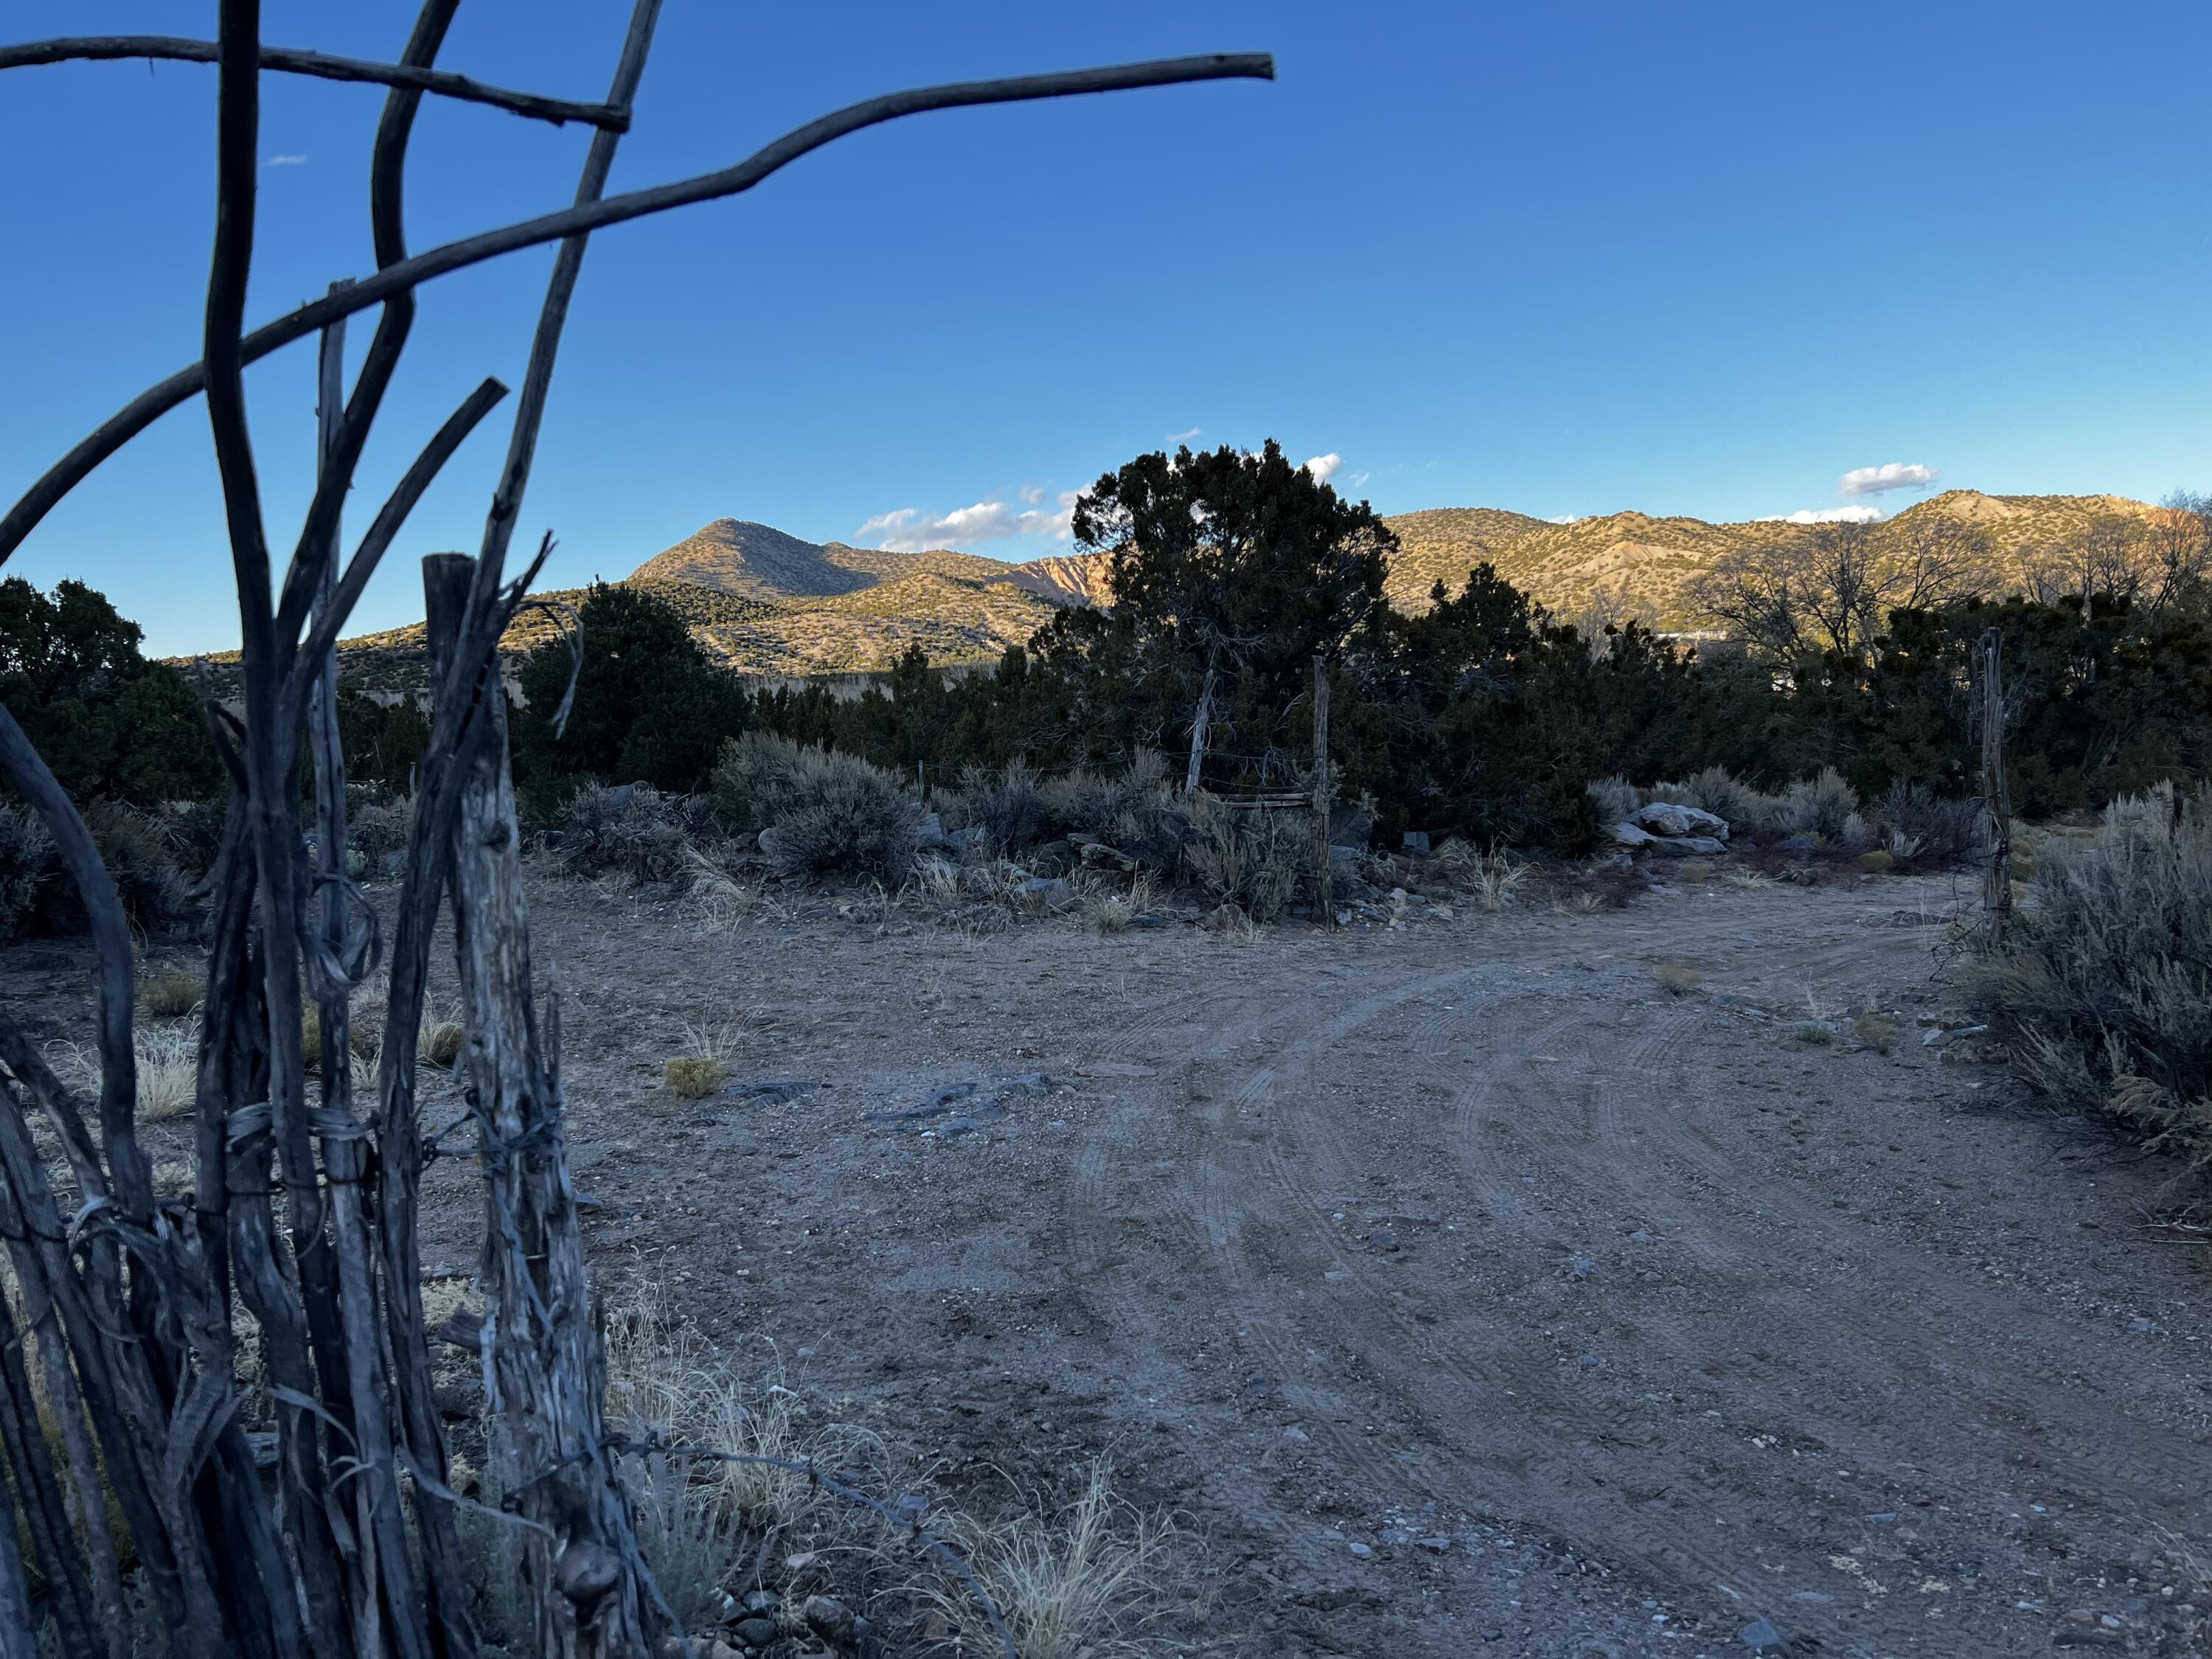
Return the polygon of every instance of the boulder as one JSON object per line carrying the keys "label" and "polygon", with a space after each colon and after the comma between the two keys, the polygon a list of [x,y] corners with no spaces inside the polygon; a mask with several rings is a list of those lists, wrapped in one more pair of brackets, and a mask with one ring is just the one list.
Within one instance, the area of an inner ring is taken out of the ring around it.
{"label": "boulder", "polygon": [[945,849],[949,843],[939,814],[933,811],[923,813],[915,830],[915,844],[918,851],[938,851]]}
{"label": "boulder", "polygon": [[1662,855],[1676,857],[1708,856],[1723,854],[1727,850],[1724,842],[1712,837],[1701,836],[1684,836],[1655,838],[1650,844],[1653,849]]}
{"label": "boulder", "polygon": [[1070,884],[1059,877],[1030,877],[1020,884],[1016,891],[1023,902],[1040,910],[1063,908],[1073,905],[1077,898]]}
{"label": "boulder", "polygon": [[1731,831],[1727,821],[1715,814],[1696,807],[1669,803],[1655,802],[1639,808],[1630,821],[1638,826],[1663,836],[1707,836],[1726,841]]}
{"label": "boulder", "polygon": [[1631,823],[1623,822],[1613,827],[1613,840],[1620,845],[1633,848],[1639,848],[1655,843],[1660,838]]}

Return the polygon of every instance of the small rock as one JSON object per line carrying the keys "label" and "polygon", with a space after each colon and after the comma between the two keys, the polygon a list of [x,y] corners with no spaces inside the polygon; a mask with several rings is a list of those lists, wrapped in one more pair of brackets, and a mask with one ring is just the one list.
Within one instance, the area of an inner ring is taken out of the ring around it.
{"label": "small rock", "polygon": [[831,1597],[817,1595],[808,1598],[801,1610],[801,1617],[815,1633],[833,1644],[842,1645],[848,1640],[854,1632],[854,1614],[841,1602]]}
{"label": "small rock", "polygon": [[1866,1516],[1865,1519],[1871,1524],[1886,1526],[1895,1524],[1899,1519],[1898,1512],[1876,1512]]}
{"label": "small rock", "polygon": [[781,1607],[781,1599],[775,1592],[757,1589],[748,1593],[744,1598],[743,1606],[747,1613],[772,1617]]}
{"label": "small rock", "polygon": [[1631,1242],[1639,1243],[1651,1243],[1656,1242],[1656,1237],[1647,1230],[1639,1229],[1630,1235]]}
{"label": "small rock", "polygon": [[2128,1324],[2130,1332],[2140,1334],[2148,1334],[2155,1332],[2158,1328],[2154,1321],[2146,1317],[2131,1318]]}
{"label": "small rock", "polygon": [[784,1564],[787,1572],[795,1575],[805,1572],[815,1565],[818,1558],[817,1553],[809,1551],[792,1553],[785,1558]]}
{"label": "small rock", "polygon": [[1355,1559],[1366,1559],[1371,1558],[1374,1553],[1371,1547],[1363,1542],[1355,1541],[1349,1545],[1349,1552]]}
{"label": "small rock", "polygon": [[734,1632],[747,1646],[763,1649],[775,1640],[779,1632],[776,1622],[771,1619],[756,1616],[740,1621],[734,1628]]}
{"label": "small rock", "polygon": [[1577,1363],[1579,1368],[1585,1370],[1591,1370],[1598,1368],[1601,1363],[1598,1356],[1588,1352],[1578,1357]]}
{"label": "small rock", "polygon": [[1579,1280],[1586,1280],[1593,1277],[1597,1265],[1591,1259],[1577,1257],[1573,1260],[1570,1270],[1572,1277]]}
{"label": "small rock", "polygon": [[1738,1639],[1754,1652],[1772,1651],[1786,1650],[1788,1643],[1782,1632],[1770,1620],[1761,1616],[1738,1631]]}
{"label": "small rock", "polygon": [[1076,902],[1073,890],[1068,882],[1058,877],[1032,877],[1022,883],[1016,890],[1018,896],[1025,902],[1039,909],[1061,909],[1071,906]]}
{"label": "small rock", "polygon": [[1295,1443],[1307,1443],[1310,1437],[1305,1431],[1292,1425],[1283,1431],[1282,1437],[1285,1441]]}
{"label": "small rock", "polygon": [[1395,1546],[1405,1544],[1410,1540],[1410,1534],[1400,1528],[1385,1528],[1380,1536],[1383,1544]]}
{"label": "small rock", "polygon": [[1451,1547],[1452,1540],[1449,1535],[1437,1534],[1420,1538],[1417,1540],[1419,1547],[1432,1553],[1440,1554],[1447,1552]]}
{"label": "small rock", "polygon": [[1655,851],[1671,857],[1711,856],[1727,852],[1726,843],[1712,836],[1698,836],[1660,837],[1650,844]]}

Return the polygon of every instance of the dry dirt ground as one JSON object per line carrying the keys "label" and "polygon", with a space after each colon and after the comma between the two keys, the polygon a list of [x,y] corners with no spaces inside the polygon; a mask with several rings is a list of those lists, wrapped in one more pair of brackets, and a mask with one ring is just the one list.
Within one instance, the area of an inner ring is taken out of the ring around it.
{"label": "dry dirt ground", "polygon": [[[2212,1474],[2205,1255],[2144,1224],[2179,1207],[2173,1169],[2019,1106],[2007,1073],[1921,1046],[1916,1018],[1951,1006],[1917,913],[1950,896],[1932,881],[1694,891],[1589,915],[1512,911],[1321,935],[1297,927],[1239,941],[1179,925],[1098,938],[1069,920],[991,937],[819,913],[702,935],[677,907],[545,878],[534,893],[538,963],[563,987],[573,1158],[604,1283],[656,1271],[714,1340],[777,1345],[787,1378],[939,1463],[945,1482],[1042,1484],[1103,1452],[1132,1500],[1183,1510],[1211,1603],[1174,1625],[1191,1652],[1355,1656],[1840,1654],[2195,1653],[2208,1585],[2169,1565],[2177,1545],[2203,1540]],[[736,1083],[804,1081],[793,1099],[676,1102],[659,1080],[687,1024],[728,1027]],[[1808,1001],[1897,1010],[1894,1051],[1801,1041]],[[474,1176],[457,1162],[441,1177],[425,1249],[467,1260]],[[938,1117],[883,1121],[959,1082],[977,1087]],[[1687,995],[1654,981],[1668,960],[1703,970]]]}

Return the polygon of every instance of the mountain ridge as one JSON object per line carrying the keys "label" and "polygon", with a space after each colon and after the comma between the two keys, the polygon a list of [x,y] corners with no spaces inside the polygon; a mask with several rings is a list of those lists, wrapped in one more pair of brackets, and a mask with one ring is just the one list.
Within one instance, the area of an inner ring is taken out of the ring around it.
{"label": "mountain ridge", "polygon": [[[767,678],[881,672],[912,645],[945,665],[986,663],[1029,638],[1062,608],[1103,602],[1107,556],[1070,552],[1016,563],[945,549],[909,552],[806,541],[758,522],[722,518],[643,562],[623,582],[655,593],[677,608],[712,657],[735,671]],[[1407,611],[1425,607],[1436,581],[1455,590],[1483,562],[1563,618],[1593,624],[1637,616],[1663,631],[1689,631],[1703,622],[1693,597],[1698,580],[1726,557],[1784,547],[1808,534],[1805,526],[1778,519],[1723,523],[1631,510],[1558,522],[1494,507],[1438,507],[1384,518],[1401,542],[1385,586],[1390,602]],[[1971,585],[1985,591],[2020,592],[2037,556],[2075,544],[2100,524],[2152,522],[2163,509],[2119,495],[2001,496],[1955,489],[1913,505],[1868,532],[1877,548],[1902,547],[1929,531],[1963,526],[1977,547]],[[380,690],[417,690],[426,678],[421,623],[341,641],[348,681]],[[518,619],[501,643],[513,653],[554,635],[555,622],[538,611]],[[584,589],[544,596],[575,604]],[[235,663],[235,652],[204,659]]]}

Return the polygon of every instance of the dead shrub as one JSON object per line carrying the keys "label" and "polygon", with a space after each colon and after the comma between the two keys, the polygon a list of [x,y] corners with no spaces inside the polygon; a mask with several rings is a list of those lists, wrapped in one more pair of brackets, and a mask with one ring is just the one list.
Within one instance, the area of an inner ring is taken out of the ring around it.
{"label": "dead shrub", "polygon": [[1702,983],[1703,971],[1694,966],[1671,960],[1658,963],[1653,970],[1653,978],[1657,985],[1670,994],[1678,997],[1686,996],[1698,989]]}
{"label": "dead shrub", "polygon": [[2212,792],[2198,791],[2178,822],[2170,816],[2123,818],[2091,846],[2052,837],[2039,850],[2032,890],[2036,905],[2017,914],[2001,951],[1972,962],[1962,983],[1977,1011],[2003,1033],[2031,1084],[2048,1100],[2073,1109],[2110,1114],[2132,1129],[2200,1163],[2212,1160]]}
{"label": "dead shrub", "polygon": [[1868,814],[1874,830],[1899,861],[1911,860],[1928,868],[1948,866],[1972,859],[1983,846],[1984,813],[1979,800],[1939,799],[1923,786],[1898,780]]}
{"label": "dead shrub", "polygon": [[557,846],[563,861],[573,873],[589,878],[617,876],[631,885],[670,883],[680,877],[690,837],[679,801],[642,782],[613,787],[587,781],[568,801],[558,817]]}

